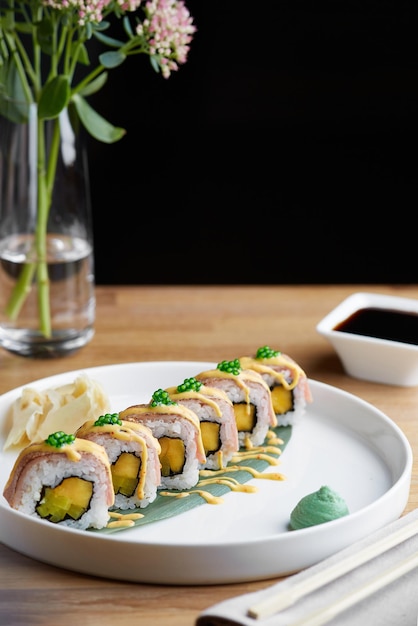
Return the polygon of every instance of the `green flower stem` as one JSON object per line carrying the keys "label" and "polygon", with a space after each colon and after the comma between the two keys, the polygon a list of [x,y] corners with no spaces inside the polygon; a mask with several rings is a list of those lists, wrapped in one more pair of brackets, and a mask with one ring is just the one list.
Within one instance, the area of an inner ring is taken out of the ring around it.
{"label": "green flower stem", "polygon": [[45,122],[38,119],[37,127],[38,133],[38,149],[37,153],[38,161],[37,220],[35,236],[36,261],[37,265],[37,288],[40,330],[46,338],[51,337],[51,321],[49,297],[49,283],[47,263],[47,225],[50,202],[50,194],[48,193],[47,174],[46,151],[44,131],[45,131]]}
{"label": "green flower stem", "polygon": [[6,313],[10,319],[15,320],[32,288],[32,282],[36,271],[39,318],[39,329],[43,336],[47,338],[51,336],[50,285],[48,272],[47,255],[47,223],[52,200],[53,189],[59,152],[60,136],[59,118],[54,121],[53,133],[49,156],[47,156],[45,141],[45,120],[37,119],[37,126],[38,137],[37,154],[38,171],[37,176],[37,218],[35,236],[35,245],[36,261],[25,264],[6,307]]}
{"label": "green flower stem", "polygon": [[6,314],[10,320],[14,321],[16,320],[25,301],[31,290],[31,285],[36,267],[36,263],[26,263],[24,266],[15,285],[12,293],[5,309]]}
{"label": "green flower stem", "polygon": [[20,78],[23,91],[28,102],[33,102],[32,93],[25,73],[25,69],[20,58],[23,58],[27,73],[34,78],[34,76],[32,68],[25,51],[18,37],[13,37],[6,34],[5,36],[13,57],[14,62]]}
{"label": "green flower stem", "polygon": [[[55,181],[56,172],[60,145],[60,121],[58,116],[54,121],[53,133],[48,162],[46,170],[46,183],[48,195],[48,205],[46,217],[48,216],[52,201],[53,189]],[[43,129],[42,131],[42,137],[45,136]],[[42,125],[46,124],[42,121]],[[44,161],[46,164],[46,156]]]}

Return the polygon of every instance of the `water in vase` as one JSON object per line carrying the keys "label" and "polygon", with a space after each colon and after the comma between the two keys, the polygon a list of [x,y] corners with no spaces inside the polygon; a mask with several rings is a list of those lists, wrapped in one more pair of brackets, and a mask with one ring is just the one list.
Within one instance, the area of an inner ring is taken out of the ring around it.
{"label": "water in vase", "polygon": [[[0,345],[12,352],[25,356],[51,357],[69,353],[86,344],[93,337],[95,314],[94,268],[92,244],[81,238],[49,233],[47,241],[46,262],[43,267],[44,277],[39,273],[33,235],[12,235],[0,241]],[[22,272],[33,269],[30,292],[26,294],[21,308],[12,318],[7,313],[10,308],[10,300],[16,292],[16,285]],[[51,331],[49,337],[40,329],[39,280],[45,285],[46,276],[46,293],[49,301]]]}

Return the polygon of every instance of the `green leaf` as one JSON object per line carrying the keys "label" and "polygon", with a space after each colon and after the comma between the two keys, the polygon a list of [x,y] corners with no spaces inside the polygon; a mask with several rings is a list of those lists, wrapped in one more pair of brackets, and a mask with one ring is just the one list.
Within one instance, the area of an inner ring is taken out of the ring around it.
{"label": "green leaf", "polygon": [[30,34],[32,35],[34,28],[33,23],[23,22],[19,21],[14,23],[14,26],[17,32],[20,33]]}
{"label": "green leaf", "polygon": [[102,53],[99,57],[100,63],[105,67],[110,68],[114,68],[122,64],[127,58],[125,54],[119,51],[109,51]]}
{"label": "green leaf", "polygon": [[93,25],[93,34],[96,34],[97,31],[104,31],[108,29],[111,25],[111,23],[109,21],[103,20],[101,22]]}
{"label": "green leaf", "polygon": [[128,17],[126,15],[123,19],[123,26],[124,30],[128,36],[128,37],[132,39],[135,35],[132,29],[131,23]]}
{"label": "green leaf", "polygon": [[67,106],[70,96],[70,86],[68,77],[61,75],[54,78],[47,83],[42,90],[38,105],[38,116],[42,119],[52,119],[58,116],[61,111]]}
{"label": "green leaf", "polygon": [[53,31],[54,31],[52,23],[50,19],[44,18],[38,25],[36,32],[37,40],[43,52],[51,56],[53,52]]}
{"label": "green leaf", "polygon": [[160,72],[160,66],[158,62],[158,57],[154,55],[153,55],[149,57],[150,63],[153,69],[158,73]]}
{"label": "green leaf", "polygon": [[[178,498],[158,494],[155,500],[146,507],[126,510],[117,509],[115,512],[122,515],[128,513],[140,513],[143,517],[134,521],[134,526],[140,526],[176,516],[189,510],[207,503],[205,499],[197,493],[193,493],[197,488],[208,492],[214,496],[222,496],[230,492],[230,487],[223,483],[202,485],[198,484],[190,490],[183,490],[182,493],[190,492],[190,496]],[[260,473],[270,465],[266,459],[257,459],[251,458],[236,462],[229,463],[222,474],[217,474],[217,477],[231,477],[243,485],[250,480],[257,480],[250,471],[244,468],[251,468]],[[270,451],[265,454],[277,459],[285,448],[291,437],[292,431],[291,426],[273,428],[276,435],[284,442],[278,446],[277,455]],[[109,534],[127,529],[122,527],[106,528],[98,530],[89,528],[89,532]],[[242,467],[242,470],[237,471],[227,468],[232,465]],[[251,508],[251,501],[247,506]],[[175,490],[163,490],[174,492]]]}
{"label": "green leaf", "polygon": [[106,82],[109,74],[105,72],[88,84],[82,89],[78,92],[83,96],[89,96],[99,91],[103,87]]}
{"label": "green leaf", "polygon": [[89,21],[85,24],[84,29],[85,27],[85,36],[87,40],[90,39],[93,33],[93,29],[92,25],[90,21]]}
{"label": "green leaf", "polygon": [[103,34],[103,33],[99,32],[96,30],[94,30],[93,35],[102,43],[110,47],[119,48],[121,48],[124,44],[125,43],[121,41]]}
{"label": "green leaf", "polygon": [[84,44],[78,47],[76,42],[73,42],[72,47],[72,53],[73,57],[76,49],[77,51],[77,61],[81,64],[86,66],[90,65],[90,60],[87,48]]}
{"label": "green leaf", "polygon": [[78,94],[74,94],[72,100],[74,103],[81,121],[88,132],[96,139],[105,143],[113,143],[121,139],[126,133],[126,129],[115,127],[108,122],[93,109],[87,102],[87,101]]}
{"label": "green leaf", "polygon": [[10,120],[16,123],[24,123],[28,121],[29,107],[29,101],[27,101],[20,78],[16,66],[13,61],[7,60],[4,64],[0,66],[0,114]]}

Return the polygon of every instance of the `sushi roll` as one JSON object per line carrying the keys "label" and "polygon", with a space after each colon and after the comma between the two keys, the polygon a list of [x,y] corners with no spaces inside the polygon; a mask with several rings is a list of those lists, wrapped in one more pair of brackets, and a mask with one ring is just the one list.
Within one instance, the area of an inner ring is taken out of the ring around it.
{"label": "sushi roll", "polygon": [[239,448],[238,432],[232,402],[222,389],[206,386],[194,378],[187,378],[180,386],[167,388],[166,390],[171,400],[191,409],[199,418],[203,444],[206,456],[206,461],[200,464],[201,469],[220,469],[224,468]]}
{"label": "sushi roll", "polygon": [[58,431],[52,434],[43,442],[30,444],[18,455],[4,490],[3,495],[11,507],[19,511],[46,521],[78,529],[97,528],[105,527],[110,519],[108,509],[114,504],[114,495],[109,461],[105,450],[99,444]]}
{"label": "sushi roll", "polygon": [[277,426],[277,420],[273,408],[270,391],[268,386],[259,373],[248,369],[242,369],[238,359],[231,361],[223,361],[217,365],[217,369],[209,370],[198,374],[194,377],[205,385],[222,389],[227,394],[233,405],[239,440],[239,445],[248,448],[262,445],[270,428]]}
{"label": "sushi roll", "polygon": [[312,397],[307,376],[301,367],[287,355],[272,349],[267,346],[263,346],[257,350],[255,357],[246,356],[239,359],[242,368],[254,370],[260,374],[270,389],[274,411],[279,425],[294,425],[305,411],[306,405],[312,401]]}
{"label": "sushi roll", "polygon": [[154,436],[158,439],[161,449],[159,457],[161,465],[161,479],[160,488],[183,490],[195,486],[199,479],[199,469],[201,464],[205,462],[206,458],[201,432],[199,419],[195,413],[188,408],[170,400],[168,393],[159,388],[153,395],[150,403],[131,406],[119,413],[119,418],[124,421],[140,422],[150,428]]}
{"label": "sushi roll", "polygon": [[161,449],[158,441],[147,426],[140,423],[124,421],[123,422],[116,413],[102,415],[96,420],[87,421],[76,433],[77,437],[93,441],[105,448],[111,465],[111,472],[115,497],[114,508],[125,510],[138,507],[143,508],[155,500],[161,480],[161,470],[159,456]]}

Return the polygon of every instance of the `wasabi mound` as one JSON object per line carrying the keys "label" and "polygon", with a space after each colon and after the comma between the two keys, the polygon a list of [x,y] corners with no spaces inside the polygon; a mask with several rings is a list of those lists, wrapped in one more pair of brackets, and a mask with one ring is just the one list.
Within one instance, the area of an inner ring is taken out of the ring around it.
{"label": "wasabi mound", "polygon": [[348,515],[349,511],[346,503],[342,497],[328,486],[323,486],[317,491],[309,494],[302,498],[291,512],[289,525],[292,530],[300,529],[324,523]]}

